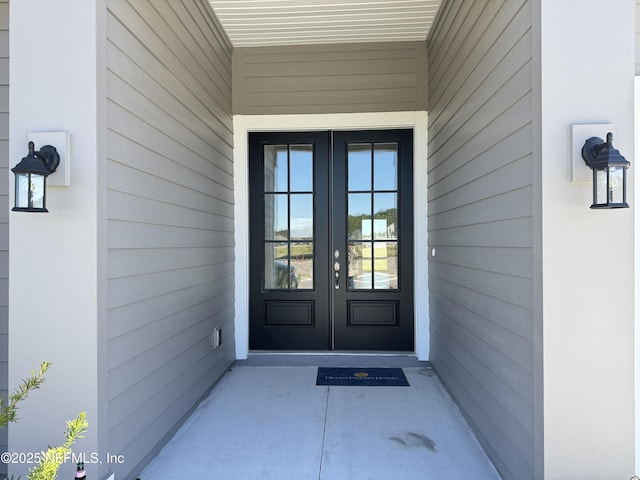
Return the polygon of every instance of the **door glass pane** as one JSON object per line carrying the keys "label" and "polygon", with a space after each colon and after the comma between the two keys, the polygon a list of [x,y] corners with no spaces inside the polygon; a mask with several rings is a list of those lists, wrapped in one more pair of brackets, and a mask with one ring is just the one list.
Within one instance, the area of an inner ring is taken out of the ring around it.
{"label": "door glass pane", "polygon": [[370,191],[372,183],[371,178],[371,165],[372,157],[371,144],[349,144],[347,161],[348,169],[348,191]]}
{"label": "door glass pane", "polygon": [[372,289],[372,242],[350,242],[348,245],[348,280],[347,285],[348,289]]}
{"label": "door glass pane", "polygon": [[364,194],[348,194],[348,240],[372,239],[371,194],[368,193]]}
{"label": "door glass pane", "polygon": [[291,239],[302,240],[313,240],[313,194],[291,194]]}
{"label": "door glass pane", "polygon": [[264,192],[286,192],[288,189],[288,149],[287,145],[265,145],[264,150]]}
{"label": "door glass pane", "polygon": [[397,163],[398,153],[397,144],[393,143],[389,144],[381,144],[375,144],[374,153],[374,189],[378,191],[383,190],[397,190],[397,182],[398,168]]}
{"label": "door glass pane", "polygon": [[397,238],[397,193],[374,193],[374,239],[378,240],[393,239]]}
{"label": "door glass pane", "polygon": [[265,240],[287,240],[289,232],[288,221],[288,194],[264,194],[265,218]]}
{"label": "door glass pane", "polygon": [[313,145],[291,145],[290,150],[290,191],[295,192],[313,192]]}
{"label": "door glass pane", "polygon": [[291,255],[290,259],[291,267],[291,289],[314,289],[313,277],[314,257],[314,244],[311,242],[296,242],[291,244]]}
{"label": "door glass pane", "polygon": [[264,220],[265,226],[264,239],[265,245],[264,288],[268,290],[314,289],[314,212],[313,145],[301,144],[290,145],[265,145],[264,150]]}
{"label": "door glass pane", "polygon": [[288,246],[287,242],[279,242],[275,243],[265,243],[265,262],[264,281],[265,289],[289,289],[290,270]]}
{"label": "door glass pane", "polygon": [[398,288],[398,166],[398,143],[377,143],[375,144],[351,144],[348,148],[348,207],[349,277],[348,288],[352,290],[375,289],[393,290]]}
{"label": "door glass pane", "polygon": [[394,290],[398,288],[398,279],[397,242],[375,242],[373,250],[374,277],[374,289],[390,289]]}

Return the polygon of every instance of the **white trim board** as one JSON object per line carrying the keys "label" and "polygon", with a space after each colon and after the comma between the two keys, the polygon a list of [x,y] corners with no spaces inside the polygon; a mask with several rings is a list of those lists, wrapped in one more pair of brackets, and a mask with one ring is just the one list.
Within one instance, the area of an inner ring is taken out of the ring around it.
{"label": "white trim board", "polygon": [[248,172],[248,133],[256,131],[291,131],[414,128],[414,245],[415,279],[414,277],[415,352],[419,360],[429,360],[429,305],[428,301],[427,246],[427,113],[423,111],[410,112],[304,115],[234,115],[234,179],[235,201],[235,334],[236,357],[238,360],[247,359],[249,352],[248,344],[249,338],[248,305],[249,299],[248,281],[249,277],[248,255],[249,251],[248,222],[249,207]]}

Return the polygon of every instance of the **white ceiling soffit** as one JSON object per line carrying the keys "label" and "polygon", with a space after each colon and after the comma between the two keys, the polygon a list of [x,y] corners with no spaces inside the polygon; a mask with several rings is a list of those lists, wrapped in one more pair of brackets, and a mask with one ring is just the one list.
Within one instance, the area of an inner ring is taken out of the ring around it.
{"label": "white ceiling soffit", "polygon": [[418,41],[425,40],[438,9],[441,0],[210,0],[211,5],[235,47],[277,45],[407,41]]}

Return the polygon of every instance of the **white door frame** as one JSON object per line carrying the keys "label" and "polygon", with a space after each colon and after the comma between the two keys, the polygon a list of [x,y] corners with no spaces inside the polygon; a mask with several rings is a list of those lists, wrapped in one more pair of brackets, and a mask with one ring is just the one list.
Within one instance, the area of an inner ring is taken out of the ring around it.
{"label": "white door frame", "polygon": [[248,315],[249,293],[248,283],[249,277],[249,240],[248,133],[256,131],[292,131],[413,128],[414,132],[414,275],[415,352],[419,360],[429,360],[429,315],[427,263],[428,259],[427,234],[427,112],[410,112],[304,115],[234,115],[234,155],[235,245],[235,346],[237,360],[246,359],[249,352],[249,326]]}

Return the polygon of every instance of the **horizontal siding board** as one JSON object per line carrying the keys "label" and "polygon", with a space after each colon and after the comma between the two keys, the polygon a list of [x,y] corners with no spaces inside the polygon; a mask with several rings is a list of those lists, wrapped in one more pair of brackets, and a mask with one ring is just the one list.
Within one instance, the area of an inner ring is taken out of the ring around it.
{"label": "horizontal siding board", "polygon": [[[521,21],[510,25],[514,30],[514,36],[519,36],[518,40],[514,43],[503,39],[493,44],[485,56],[483,62],[466,77],[457,77],[448,87],[432,110],[429,120],[431,129],[437,134],[449,124],[457,124],[459,118],[469,117],[473,112],[479,109],[483,102],[498,90],[502,89],[505,82],[509,82],[530,61],[525,52],[531,51],[532,39],[532,33],[527,18],[523,13]],[[445,109],[448,115],[440,115]]]}
{"label": "horizontal siding board", "polygon": [[131,92],[117,77],[108,74],[107,81],[112,94],[110,105],[114,103],[127,112],[129,116],[134,116],[140,119],[145,118],[150,127],[178,142],[182,145],[188,146],[196,152],[204,156],[215,150],[222,155],[226,155],[227,151],[231,149],[231,145],[225,142],[217,141],[218,137],[203,127],[194,127],[191,123],[191,118],[174,119],[165,111],[139,93],[127,96],[125,92]]}
{"label": "horizontal siding board", "polygon": [[[377,89],[371,91],[360,89],[352,92],[348,98],[345,98],[343,92],[327,91],[316,91],[314,94],[314,101],[321,105],[337,105],[341,104],[346,105],[358,105],[367,102],[370,104],[383,105],[394,103],[399,103],[414,100],[416,95],[415,88],[402,89],[396,88],[383,90]],[[271,94],[267,96],[260,94],[246,94],[245,97],[250,104],[256,107],[272,106],[277,108],[290,107],[294,107],[303,103],[311,104],[308,100],[308,92],[283,92]]]}
{"label": "horizontal siding board", "polygon": [[[486,387],[487,391],[494,394],[501,409],[526,430],[531,429],[533,422],[532,410],[521,407],[530,403],[533,386],[531,379],[531,372],[513,361],[521,356],[515,348],[519,345],[531,352],[530,342],[522,338],[504,331],[495,329],[491,323],[469,311],[464,311],[454,304],[450,305],[446,299],[436,294],[433,304],[435,309],[443,312],[454,311],[458,314],[454,317],[443,313],[448,320],[439,326],[444,330],[440,332],[444,337],[455,339],[455,343],[464,348],[476,367],[485,371],[485,376],[479,377]],[[492,347],[482,350],[475,349],[476,345],[484,342]],[[525,441],[530,444],[531,438]]]}
{"label": "horizontal siding board", "polygon": [[166,225],[170,226],[219,231],[233,231],[233,217],[222,217],[215,213],[204,210],[197,210],[187,207],[143,198],[135,195],[116,192],[110,192],[108,203],[109,218],[123,221]]}
{"label": "horizontal siding board", "polygon": [[174,247],[191,248],[229,246],[234,246],[234,232],[200,231],[163,225],[149,225],[113,220],[110,224],[108,243],[111,248],[169,248]]}
{"label": "horizontal siding board", "polygon": [[111,93],[110,97],[115,101],[131,101],[125,96],[117,96],[117,88],[129,92],[132,87],[138,93],[137,97],[153,104],[158,109],[162,111],[162,116],[174,119],[179,122],[190,126],[196,134],[206,137],[214,137],[217,141],[217,150],[223,150],[225,146],[232,145],[232,137],[228,125],[224,125],[217,121],[208,107],[190,96],[184,95],[180,98],[174,96],[150,74],[143,70],[119,50],[114,47],[107,49],[112,67],[111,72],[107,79]]}
{"label": "horizontal siding board", "polygon": [[9,0],[4,0],[0,2],[0,30],[7,31],[9,30]]}
{"label": "horizontal siding board", "polygon": [[[230,158],[232,150],[229,145],[222,153],[215,150],[202,139],[195,144],[188,144],[182,143],[169,132],[164,132],[147,121],[130,113],[124,108],[109,100],[107,104],[107,116],[110,123],[110,133],[116,133],[123,137],[145,146],[160,158],[165,157],[178,161],[181,166],[184,157],[184,167],[196,171],[204,169],[211,171],[202,172],[215,181],[218,168],[232,176],[232,162]],[[131,138],[132,132],[136,132],[136,137]],[[197,162],[198,166],[193,168],[192,164]],[[135,161],[130,156],[127,160]]]}
{"label": "horizontal siding board", "polygon": [[[174,77],[177,82],[182,83],[199,98],[205,100],[213,99],[219,106],[219,120],[224,121],[225,117],[229,118],[231,78],[227,70],[224,76],[216,75],[212,79],[202,71],[202,64],[209,62],[213,68],[214,64],[208,56],[202,55],[197,59],[193,58],[190,52],[186,52],[182,46],[180,55],[175,54],[155,29],[161,25],[150,26],[145,19],[139,17],[133,6],[127,2],[111,2],[112,16],[108,16],[109,28],[115,33],[109,38],[124,51],[133,56],[138,63],[151,71],[162,74],[164,78]],[[127,48],[127,44],[139,43],[142,48],[134,49]],[[172,34],[170,39],[179,44],[183,41]],[[118,21],[126,18],[126,27]],[[144,50],[151,50],[154,55],[148,55]],[[127,32],[135,32],[136,37],[127,34]],[[180,76],[175,75],[176,71],[182,72]],[[173,44],[172,48],[180,48]],[[138,1],[131,3],[138,5]],[[215,91],[215,97],[211,96]]]}
{"label": "horizontal siding board", "polygon": [[[532,285],[532,280],[527,278],[507,275],[499,273],[448,264],[438,262],[431,265],[430,272],[436,279],[445,279],[449,283],[480,294],[495,300],[512,304],[521,308],[532,311],[533,307],[530,292]],[[528,334],[527,339],[532,339]]]}
{"label": "horizontal siding board", "polygon": [[[531,315],[531,310],[507,301],[496,298],[487,297],[484,293],[457,285],[448,279],[433,275],[430,279],[429,286],[432,292],[448,299],[456,305],[463,308],[465,312],[471,312],[493,322],[493,329],[497,330],[502,329],[510,332],[524,339],[531,341],[532,335],[530,327]],[[522,363],[527,357],[523,355]],[[449,312],[448,316],[455,316]]]}
{"label": "horizontal siding board", "polygon": [[[202,68],[202,72],[196,76],[202,78],[210,77],[214,88],[224,88],[224,97],[227,101],[232,87],[231,73],[231,44],[225,41],[215,41],[222,39],[221,32],[212,29],[211,16],[203,12],[195,2],[176,1],[164,3],[165,2],[137,1],[131,3],[135,9],[153,25],[153,29],[163,40],[175,55],[183,60],[186,70],[196,72]],[[154,9],[164,19],[171,18],[170,22],[149,20],[150,16],[154,14]],[[208,58],[209,62],[202,62],[202,58]],[[212,34],[218,38],[211,39]]]}
{"label": "horizontal siding board", "polygon": [[[472,151],[471,145],[458,152],[460,155],[434,166],[428,178],[428,189],[427,193],[429,202],[441,197],[446,194],[508,165],[514,161],[522,159],[531,155],[532,138],[530,124],[526,124],[513,132],[511,130],[506,131],[503,140],[482,151]],[[524,176],[531,181],[532,173],[530,172]]]}
{"label": "horizontal siding board", "polygon": [[108,295],[108,304],[110,308],[118,307],[143,300],[161,296],[174,291],[185,290],[190,287],[214,281],[223,278],[228,278],[233,272],[233,263],[209,265],[173,270],[169,276],[163,272],[120,278],[111,280]]}
{"label": "horizontal siding board", "polygon": [[527,187],[491,197],[459,207],[452,211],[446,210],[439,214],[435,214],[430,217],[430,233],[463,226],[478,225],[486,223],[498,222],[529,217],[532,205],[532,193],[530,187]]}
{"label": "horizontal siding board", "polygon": [[390,89],[416,89],[416,74],[411,72],[407,73],[392,72],[384,75],[364,75],[360,74],[352,75],[318,75],[311,78],[300,75],[291,75],[286,77],[254,78],[247,78],[242,80],[243,87],[245,92],[258,93],[298,92],[331,91],[338,89],[358,91],[359,90]]}
{"label": "horizontal siding board", "polygon": [[109,272],[110,279],[167,271],[204,265],[213,265],[227,262],[233,255],[233,247],[207,247],[199,249],[185,249],[177,248],[134,250],[123,249],[119,250],[111,249],[108,254]]}
{"label": "horizontal siding board", "polygon": [[[492,65],[491,49],[497,44],[496,52],[501,52],[504,47],[510,48],[530,28],[531,22],[530,10],[526,8],[527,0],[514,0],[505,2],[474,2],[474,4],[484,5],[482,15],[476,18],[470,18],[468,23],[474,23],[473,33],[466,37],[461,47],[456,50],[454,55],[447,55],[446,61],[442,63],[442,72],[433,72],[435,78],[451,78],[457,89],[462,82],[469,78],[475,81],[475,74],[477,70],[481,72],[488,67],[488,72],[496,65]],[[436,84],[432,86],[432,95],[439,100],[450,100],[444,90],[451,90],[450,82],[436,80]],[[458,34],[453,37],[448,38],[446,42],[453,42],[464,37]],[[492,53],[495,57],[502,58],[500,54]],[[507,39],[507,45],[499,43]]]}
{"label": "horizontal siding board", "polygon": [[108,451],[127,457],[126,464],[111,466],[118,478],[129,478],[143,464],[183,417],[224,372],[234,358],[232,341],[213,351],[210,338],[213,327],[224,327],[226,339],[233,338],[234,297],[233,148],[231,45],[205,0],[108,0],[107,5],[107,190],[108,334],[107,353]]}
{"label": "horizontal siding board", "polygon": [[533,277],[532,264],[529,249],[525,248],[485,247],[471,247],[439,246],[436,250],[437,261],[440,263],[453,265],[507,275],[532,279]]}
{"label": "horizontal siding board", "polygon": [[439,148],[455,148],[484,129],[487,118],[492,120],[518,108],[530,108],[531,102],[530,94],[531,90],[531,63],[527,62],[525,66],[497,90],[488,92],[489,96],[483,103],[480,99],[481,106],[476,111],[470,112],[468,116],[460,117],[455,133],[452,137],[453,128],[449,127],[432,136],[433,151],[435,166],[442,155]]}
{"label": "horizontal siding board", "polygon": [[[442,145],[439,150],[430,157],[429,176],[434,176],[430,181],[438,181],[443,175],[454,170],[469,159],[475,157],[480,153],[496,146],[507,138],[511,133],[519,130],[524,127],[531,128],[531,119],[526,116],[531,110],[531,95],[527,94],[519,99],[505,110],[498,113],[487,111],[491,117],[486,125],[466,125],[458,131],[459,135],[452,137],[450,141]],[[445,163],[442,169],[438,169],[441,163]]]}
{"label": "horizontal siding board", "polygon": [[481,224],[467,225],[441,230],[434,230],[429,233],[429,243],[434,246],[444,245],[449,246],[489,247],[532,248],[532,228],[530,218],[518,218]]}
{"label": "horizontal siding board", "polygon": [[122,336],[153,323],[155,320],[163,318],[168,315],[175,314],[188,307],[204,303],[213,297],[222,301],[229,300],[225,295],[232,289],[227,279],[221,279],[216,281],[210,281],[206,283],[195,285],[185,289],[169,292],[159,297],[153,297],[124,305],[120,307],[112,307],[110,313],[110,321],[108,329],[110,338],[116,338]]}
{"label": "horizontal siding board", "polygon": [[[226,318],[230,316],[232,311],[227,306],[233,293],[230,289],[215,297],[209,297],[204,301],[154,319],[139,328],[128,331],[126,335],[114,337],[109,346],[110,365],[109,392],[111,399],[126,391],[143,378],[153,373],[158,367],[158,358],[169,358],[177,352],[182,351],[181,347],[172,352],[173,345],[181,335],[185,335],[186,330],[202,322],[210,323],[209,334],[214,324],[212,318],[217,317]],[[163,353],[158,353],[158,349],[164,349]],[[130,369],[135,363],[136,369]]]}
{"label": "horizontal siding board", "polygon": [[[298,105],[294,106],[284,105],[267,105],[263,106],[253,105],[251,108],[251,115],[317,114],[346,113],[353,113],[355,105],[342,102],[334,104],[328,104],[316,98],[311,101],[306,102],[303,106]],[[379,112],[404,111],[413,111],[415,105],[411,102],[396,103],[392,102],[380,103],[369,103],[357,105],[358,113]]]}
{"label": "horizontal siding board", "polygon": [[[136,426],[147,422],[156,416],[157,408],[152,404],[167,405],[180,395],[180,391],[169,394],[167,389],[169,385],[184,382],[181,378],[184,374],[188,377],[187,382],[193,381],[190,369],[194,366],[194,362],[206,357],[210,348],[210,342],[207,331],[211,328],[205,321],[182,329],[181,334],[164,342],[163,347],[156,350],[156,358],[161,358],[156,369],[152,373],[122,392],[120,395],[110,398],[109,422],[113,426],[112,432],[126,431],[129,427],[126,425],[130,423],[133,431],[139,430]],[[140,418],[142,411],[152,410],[142,415],[150,419]],[[134,367],[136,362],[131,362]]]}
{"label": "horizontal siding board", "polygon": [[[526,212],[522,210],[527,209],[530,214],[532,206],[531,180],[528,176],[531,163],[530,157],[527,156],[492,172],[467,183],[438,197],[434,197],[437,208],[432,209],[433,220],[437,223],[437,216],[451,211],[458,208],[468,207],[472,204],[484,204],[484,210],[491,210],[495,212],[477,211],[478,216],[468,222],[475,223],[483,222],[482,215],[493,220],[492,216],[504,214],[504,218],[512,218]],[[518,205],[509,205],[505,203],[515,197],[522,203]],[[505,201],[504,208],[501,212],[501,201]],[[491,202],[495,208],[491,209],[487,202]],[[432,228],[442,228],[434,223]]]}
{"label": "horizontal siding board", "polygon": [[329,74],[336,75],[383,75],[395,73],[416,73],[416,62],[415,58],[385,59],[375,59],[355,61],[351,59],[343,60],[335,60],[331,62],[321,63],[312,58],[294,63],[286,62],[267,63],[263,62],[252,64],[245,64],[243,70],[244,77],[262,77],[273,78],[304,74],[310,77]]}
{"label": "horizontal siding board", "polygon": [[[166,138],[161,145],[154,145],[150,148],[124,137],[116,132],[108,132],[108,155],[111,160],[108,172],[110,189],[128,192],[135,192],[146,198],[161,200],[176,204],[189,205],[197,209],[217,207],[229,212],[228,207],[221,205],[214,205],[213,198],[230,205],[233,203],[233,192],[231,187],[232,175],[211,161]],[[163,184],[152,188],[146,185],[150,180]],[[228,159],[221,161],[226,169]],[[156,150],[163,150],[162,154]]]}
{"label": "horizontal siding board", "polygon": [[360,112],[378,111],[421,110],[426,109],[426,44],[421,42],[331,45],[307,45],[303,46],[235,48],[234,53],[234,111],[238,114]]}
{"label": "horizontal siding board", "polygon": [[505,479],[534,478],[534,426],[533,249],[533,233],[532,42],[531,3],[527,0],[488,2],[450,0],[444,3],[428,39],[429,57],[429,155],[428,162],[429,244],[434,250],[429,263],[431,338],[431,361],[471,422],[485,448]]}
{"label": "horizontal siding board", "polygon": [[[150,399],[147,406],[142,407],[134,412],[130,422],[124,421],[109,433],[109,444],[122,446],[117,450],[109,450],[113,454],[125,455],[129,458],[152,460],[148,456],[149,452],[145,446],[161,440],[168,440],[165,435],[173,430],[173,419],[177,418],[182,419],[185,414],[189,413],[193,405],[188,399],[196,397],[206,390],[227,371],[229,365],[225,363],[217,363],[205,369],[201,362],[185,370],[168,384],[166,388]],[[131,468],[125,463],[119,464],[113,464],[109,466],[117,478],[124,478]],[[229,347],[220,352],[229,357],[232,353]],[[169,403],[166,399],[173,400]],[[153,412],[159,412],[156,416]]]}
{"label": "horizontal siding board", "polygon": [[[522,426],[508,416],[491,402],[492,393],[487,391],[474,375],[481,375],[484,371],[470,371],[465,366],[469,364],[475,365],[475,359],[469,358],[463,348],[455,345],[453,339],[448,349],[443,348],[445,341],[433,346],[433,356],[440,359],[433,364],[440,376],[448,378],[447,387],[461,404],[465,405],[465,416],[473,421],[475,428],[475,432],[504,479],[526,479],[535,478],[530,474],[533,468],[524,443],[519,447],[512,439],[524,438]],[[510,462],[505,462],[502,458],[508,458]]]}
{"label": "horizontal siding board", "polygon": [[[430,73],[430,78],[434,79],[434,85],[429,84],[435,94],[436,88],[443,82],[442,78],[454,78],[454,75],[448,74],[447,70],[457,57],[463,56],[469,51],[461,49],[464,42],[473,31],[473,25],[480,17],[488,2],[455,2],[455,7],[453,7],[446,19],[449,22],[444,26],[446,35],[443,35],[442,42],[439,46],[441,48],[431,48],[429,65]],[[494,2],[494,7],[500,2]]]}

